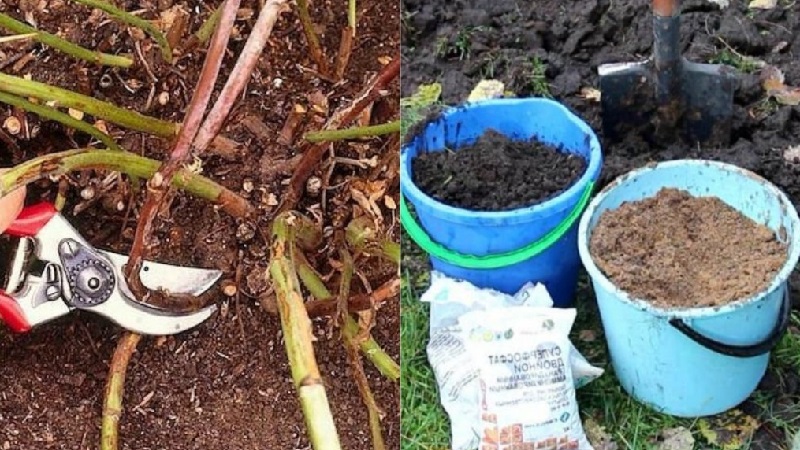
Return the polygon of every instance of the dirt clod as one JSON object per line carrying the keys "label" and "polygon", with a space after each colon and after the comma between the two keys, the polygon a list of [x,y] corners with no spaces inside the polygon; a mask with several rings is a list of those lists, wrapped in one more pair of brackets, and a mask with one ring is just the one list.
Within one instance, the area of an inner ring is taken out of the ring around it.
{"label": "dirt clod", "polygon": [[678,307],[685,308],[719,306],[748,297],[766,288],[786,261],[788,247],[777,240],[773,231],[743,215],[716,197],[694,197],[685,191],[665,187],[654,197],[639,201],[623,203],[618,209],[606,211],[600,218],[590,240],[590,251],[599,268],[619,287],[633,296],[647,300],[661,307]]}
{"label": "dirt clod", "polygon": [[413,180],[423,192],[449,205],[478,210],[498,211],[530,206],[552,198],[572,185],[586,170],[586,160],[578,155],[571,154],[535,140],[516,141],[494,130],[489,130],[473,144],[454,151],[433,152],[420,154],[412,161]]}

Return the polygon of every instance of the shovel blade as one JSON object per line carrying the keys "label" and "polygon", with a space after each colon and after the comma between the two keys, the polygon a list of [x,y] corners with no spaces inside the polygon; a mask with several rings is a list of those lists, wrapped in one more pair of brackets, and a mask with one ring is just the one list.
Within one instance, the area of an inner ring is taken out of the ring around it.
{"label": "shovel blade", "polygon": [[602,65],[598,68],[604,136],[614,141],[619,140],[628,133],[635,132],[639,133],[650,126],[656,110],[655,93],[656,89],[655,78],[651,69],[649,61],[638,63],[622,63]]}
{"label": "shovel blade", "polygon": [[[702,64],[683,61],[681,67],[681,89],[679,93],[684,106],[680,130],[675,130],[689,143],[701,143],[713,145],[725,145],[729,142],[737,77],[733,69],[725,65]],[[645,135],[652,134],[657,123],[658,103],[656,96],[657,88],[657,77],[651,61],[639,63],[624,63],[603,65],[599,67],[603,127],[604,135],[615,142],[630,132]]]}
{"label": "shovel blade", "polygon": [[721,65],[684,62],[683,81],[683,89],[686,108],[684,117],[687,136],[691,141],[727,145],[729,142],[734,109],[734,98],[737,78],[733,69],[729,66]]}

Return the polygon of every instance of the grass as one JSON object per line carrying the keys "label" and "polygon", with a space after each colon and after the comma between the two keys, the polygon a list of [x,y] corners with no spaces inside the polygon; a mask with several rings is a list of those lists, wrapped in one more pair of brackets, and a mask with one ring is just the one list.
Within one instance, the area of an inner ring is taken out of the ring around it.
{"label": "grass", "polygon": [[425,349],[428,339],[428,306],[418,301],[419,293],[415,286],[422,286],[419,279],[417,284],[412,281],[407,273],[402,277],[401,300],[401,402],[403,413],[401,417],[401,450],[442,450],[448,448],[450,440],[449,424],[444,410],[440,405],[433,373],[428,363]]}
{"label": "grass", "polygon": [[486,27],[478,26],[476,27],[467,27],[458,31],[454,37],[450,36],[443,36],[438,39],[435,52],[438,57],[443,59],[457,56],[459,60],[469,59],[471,55],[471,43],[472,37],[475,32],[482,31]]}
{"label": "grass", "polygon": [[531,62],[532,66],[528,74],[528,86],[534,96],[545,97],[551,97],[550,87],[546,77],[546,67],[542,61],[538,57],[534,57]]}
{"label": "grass", "polygon": [[725,64],[734,67],[744,73],[752,73],[760,69],[759,68],[758,64],[753,60],[736,53],[726,48],[722,50],[709,61],[713,64]]}

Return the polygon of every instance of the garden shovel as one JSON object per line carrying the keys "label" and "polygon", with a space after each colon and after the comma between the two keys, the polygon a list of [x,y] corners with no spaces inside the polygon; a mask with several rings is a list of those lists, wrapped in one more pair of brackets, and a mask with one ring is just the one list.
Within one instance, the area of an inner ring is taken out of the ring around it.
{"label": "garden shovel", "polygon": [[603,126],[605,136],[615,141],[630,132],[639,132],[653,127],[656,140],[670,141],[681,135],[693,144],[697,142],[714,145],[724,145],[729,142],[736,77],[732,67],[721,65],[692,63],[684,59],[680,52],[680,0],[652,0],[654,39],[653,57],[645,61],[600,65],[599,70]]}

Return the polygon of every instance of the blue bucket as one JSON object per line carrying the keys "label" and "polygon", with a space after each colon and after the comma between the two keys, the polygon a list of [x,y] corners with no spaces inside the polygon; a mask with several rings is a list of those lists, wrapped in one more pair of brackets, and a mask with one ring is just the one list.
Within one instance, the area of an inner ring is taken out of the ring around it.
{"label": "blue bucket", "polygon": [[[622,386],[631,396],[663,413],[681,417],[696,417],[717,414],[736,406],[752,394],[766,371],[770,352],[788,328],[790,309],[788,279],[800,256],[798,236],[800,224],[797,212],[785,194],[758,175],[731,165],[710,161],[680,160],[666,162],[636,170],[620,177],[593,199],[580,221],[579,246],[581,258],[592,280],[614,370]],[[622,292],[597,267],[590,254],[588,245],[592,231],[604,211],[618,208],[622,203],[652,197],[663,187],[682,189],[695,196],[715,196],[748,217],[774,230],[790,246],[787,261],[768,288],[752,296],[721,307],[682,309],[662,309]]]}
{"label": "blue bucket", "polygon": [[[401,220],[408,234],[429,254],[433,268],[452,278],[466,280],[479,287],[492,289],[511,294],[517,292],[527,281],[542,282],[548,289],[556,306],[570,306],[574,297],[580,263],[577,247],[577,222],[591,195],[593,186],[600,172],[602,159],[599,141],[590,127],[561,104],[546,98],[483,100],[450,109],[404,146],[401,152]],[[528,140],[534,138],[586,158],[587,167],[583,175],[565,191],[556,197],[533,206],[508,211],[486,212],[448,206],[424,194],[412,181],[412,159],[421,153],[441,151],[447,148],[455,150],[473,143],[490,128],[513,139]],[[421,226],[416,223],[405,203],[406,198],[414,205]]]}

